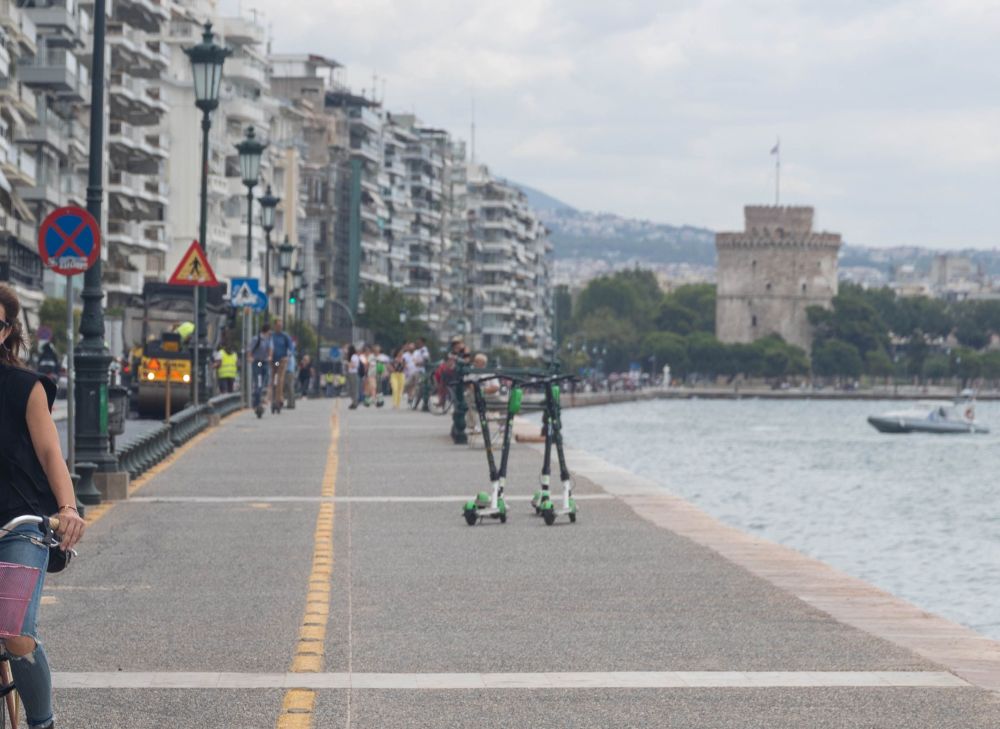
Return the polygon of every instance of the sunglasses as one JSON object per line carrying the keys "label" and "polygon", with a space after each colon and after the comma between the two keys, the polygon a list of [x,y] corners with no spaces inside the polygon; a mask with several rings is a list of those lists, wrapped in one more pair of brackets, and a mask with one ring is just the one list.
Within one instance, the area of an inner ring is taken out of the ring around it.
{"label": "sunglasses", "polygon": [[12,327],[12,323],[6,320],[0,319],[0,331],[2,331],[8,328]]}

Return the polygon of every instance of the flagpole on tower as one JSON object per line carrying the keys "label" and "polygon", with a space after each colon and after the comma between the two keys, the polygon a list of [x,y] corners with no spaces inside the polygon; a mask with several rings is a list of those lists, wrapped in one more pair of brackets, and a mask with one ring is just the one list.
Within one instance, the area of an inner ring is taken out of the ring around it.
{"label": "flagpole on tower", "polygon": [[778,138],[775,145],[771,150],[771,154],[775,156],[776,160],[775,194],[775,206],[780,206],[780,138]]}

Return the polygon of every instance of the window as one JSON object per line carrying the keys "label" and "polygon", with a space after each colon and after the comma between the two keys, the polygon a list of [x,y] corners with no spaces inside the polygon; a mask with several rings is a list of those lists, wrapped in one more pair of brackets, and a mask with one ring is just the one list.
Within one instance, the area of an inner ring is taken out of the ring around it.
{"label": "window", "polygon": [[801,289],[802,293],[805,293],[807,289],[807,286],[804,282],[801,286]]}
{"label": "window", "polygon": [[767,284],[766,282],[766,289],[767,291],[771,291],[772,287],[772,285],[769,281]]}
{"label": "window", "polygon": [[757,326],[757,319],[756,315],[752,315],[752,319],[751,326],[754,328],[758,327]]}

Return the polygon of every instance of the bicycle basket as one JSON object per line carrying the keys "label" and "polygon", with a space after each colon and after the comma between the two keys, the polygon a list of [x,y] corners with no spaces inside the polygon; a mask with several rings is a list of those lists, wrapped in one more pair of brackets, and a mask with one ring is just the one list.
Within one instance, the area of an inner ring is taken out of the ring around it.
{"label": "bicycle basket", "polygon": [[40,575],[40,569],[12,563],[0,562],[0,637],[15,637],[21,635],[24,617],[33,594]]}

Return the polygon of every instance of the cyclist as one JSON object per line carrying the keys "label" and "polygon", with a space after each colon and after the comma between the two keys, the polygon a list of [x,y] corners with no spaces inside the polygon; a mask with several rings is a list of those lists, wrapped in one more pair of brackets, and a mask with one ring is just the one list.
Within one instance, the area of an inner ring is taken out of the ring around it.
{"label": "cyclist", "polygon": [[[0,284],[0,443],[0,524],[23,514],[42,516],[58,514],[60,518],[59,532],[63,549],[71,549],[83,535],[85,524],[77,512],[72,482],[62,455],[58,434],[50,411],[57,389],[50,380],[26,369],[21,358],[27,349],[20,320],[20,304],[14,289]],[[51,693],[51,678],[46,654],[36,635],[36,621],[50,549],[36,542],[42,535],[37,525],[26,525],[0,537],[0,561],[20,564],[38,569],[41,573],[26,612],[19,637],[3,639],[3,649],[11,658],[10,664],[14,680],[24,705],[29,727],[49,729],[54,726]]]}
{"label": "cyclist", "polygon": [[286,373],[288,369],[289,359],[293,346],[292,341],[288,334],[283,331],[283,324],[281,320],[276,318],[273,324],[273,332],[271,336],[271,347],[272,351],[271,360],[274,366],[274,385],[272,405],[272,412],[280,412],[284,401]]}
{"label": "cyclist", "polygon": [[270,368],[272,360],[272,354],[270,325],[265,321],[259,333],[252,340],[245,360],[250,363],[252,368],[250,374],[253,390],[253,403],[255,407],[265,407],[269,396]]}

